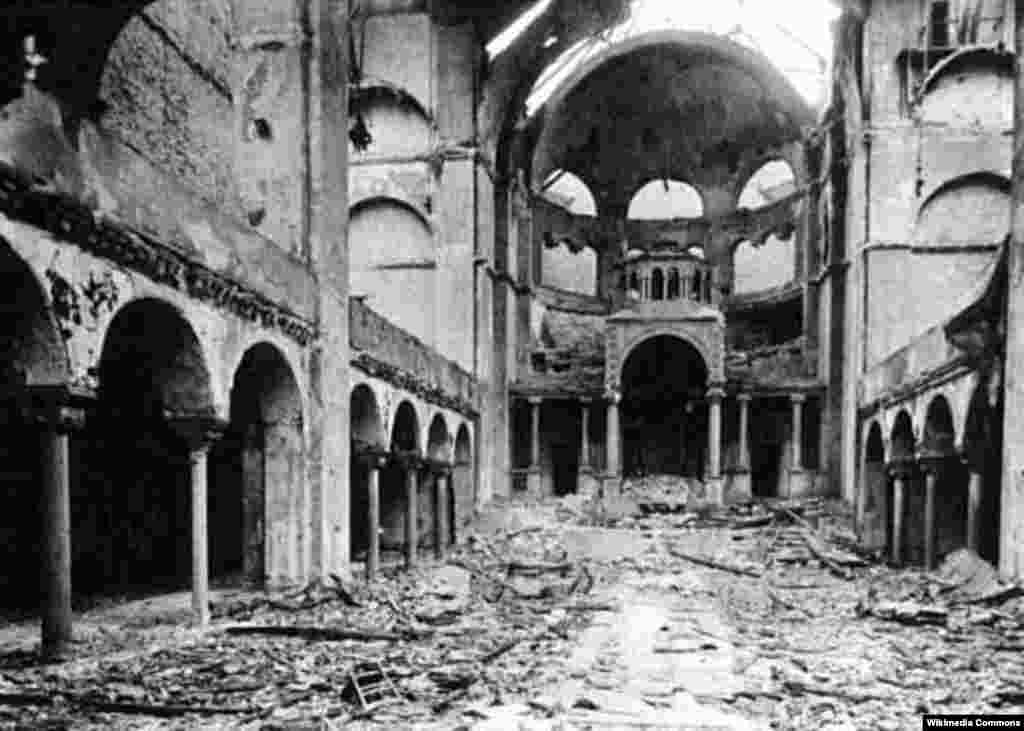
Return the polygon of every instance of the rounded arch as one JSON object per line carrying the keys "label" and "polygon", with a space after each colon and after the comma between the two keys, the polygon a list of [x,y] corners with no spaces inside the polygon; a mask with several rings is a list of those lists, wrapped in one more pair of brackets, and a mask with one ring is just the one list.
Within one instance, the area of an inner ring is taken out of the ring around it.
{"label": "rounded arch", "polygon": [[[240,572],[250,583],[279,585],[298,579],[290,557],[294,557],[302,575],[310,559],[302,537],[309,528],[294,517],[303,514],[306,507],[304,418],[301,391],[295,372],[280,347],[266,341],[258,341],[245,351],[234,373],[230,397],[230,420],[228,430],[211,453],[210,468],[213,478],[209,497],[210,553],[211,574],[215,579],[231,577]],[[267,535],[288,536],[287,545],[267,540]],[[276,509],[282,505],[288,506],[287,510]]]}
{"label": "rounded arch", "polygon": [[894,421],[890,437],[891,460],[909,460],[915,458],[916,441],[911,414],[905,409],[901,409]]}
{"label": "rounded arch", "polygon": [[[202,346],[191,325],[177,307],[163,300],[148,297],[132,300],[121,307],[107,326],[99,366],[100,398],[106,401],[136,401],[134,406],[155,410],[152,415],[214,413],[214,399],[210,373]],[[145,403],[137,401],[140,394],[145,394]]]}
{"label": "rounded arch", "polygon": [[640,187],[631,197],[628,208],[627,219],[636,220],[697,219],[702,217],[705,211],[703,195],[696,187],[680,180],[667,179],[650,181]]}
{"label": "rounded arch", "polygon": [[622,355],[617,374],[617,383],[621,386],[626,365],[633,353],[646,342],[661,338],[666,338],[680,341],[696,351],[702,362],[709,378],[714,378],[716,374],[712,356],[706,344],[684,334],[667,328],[653,331],[647,331],[629,340],[622,350]]}
{"label": "rounded arch", "polygon": [[738,69],[751,76],[763,91],[765,98],[772,100],[776,106],[775,110],[794,139],[798,138],[800,126],[814,123],[814,112],[789,81],[763,54],[720,35],[707,32],[673,29],[641,33],[624,41],[610,45],[606,50],[595,54],[564,79],[556,90],[544,105],[547,119],[537,143],[533,162],[534,178],[538,179],[557,167],[556,128],[568,100],[582,83],[600,68],[622,57],[658,47],[680,48]]}
{"label": "rounded arch", "polygon": [[370,385],[363,383],[357,383],[352,390],[350,398],[351,422],[351,435],[353,440],[370,447],[387,448],[387,440],[376,394]]}
{"label": "rounded arch", "polygon": [[790,195],[796,191],[797,177],[792,165],[780,156],[762,162],[745,180],[739,189],[736,206],[739,209],[755,210],[764,207]]}
{"label": "rounded arch", "polygon": [[940,394],[933,397],[927,406],[921,443],[922,450],[930,455],[939,456],[952,456],[955,452],[955,422],[952,409],[948,400],[944,395]]}
{"label": "rounded arch", "polygon": [[917,115],[925,122],[954,124],[961,127],[990,127],[998,129],[1012,128],[1014,54],[990,46],[961,48],[934,65],[922,84],[918,96]]}
{"label": "rounded arch", "polygon": [[[4,294],[1,305],[4,315],[1,319],[5,324],[0,334],[0,379],[11,386],[66,383],[70,376],[70,359],[63,334],[51,308],[45,291],[35,274],[7,242],[0,238],[0,285]],[[51,288],[69,286],[55,273],[51,277]]]}
{"label": "rounded arch", "polygon": [[915,224],[914,237],[915,243],[928,246],[986,244],[999,244],[1009,234],[1011,202],[1010,183],[1004,176],[988,171],[980,171],[948,180],[930,193],[920,207]]}
{"label": "rounded arch", "polygon": [[452,458],[452,439],[445,419],[443,414],[437,413],[430,422],[427,438],[427,456],[431,459],[446,462]]}
{"label": "rounded arch", "polygon": [[367,154],[395,156],[421,154],[430,147],[434,126],[430,115],[414,96],[401,88],[384,82],[376,82],[358,87],[349,102],[354,125],[349,135],[349,153],[355,156]]}
{"label": "rounded arch", "polygon": [[867,437],[865,441],[865,459],[870,462],[885,462],[886,460],[884,439],[881,425],[876,420],[872,420],[869,424],[867,431]]}
{"label": "rounded arch", "polygon": [[409,400],[403,400],[396,409],[392,426],[390,438],[390,450],[397,453],[401,452],[421,454],[419,417],[415,408]]}
{"label": "rounded arch", "polygon": [[748,239],[741,239],[732,251],[732,283],[731,292],[738,295],[769,290],[786,284],[793,280],[795,273],[794,253],[795,249],[793,236],[783,239],[771,234],[761,245],[756,245]]}
{"label": "rounded arch", "polygon": [[680,299],[682,293],[680,270],[676,267],[672,267],[669,271],[666,286],[666,298],[670,300]]}
{"label": "rounded arch", "polygon": [[575,215],[594,217],[598,215],[597,201],[589,185],[577,174],[564,169],[557,169],[547,176],[541,188],[541,197]]}
{"label": "rounded arch", "polygon": [[437,298],[437,248],[434,231],[428,221],[413,207],[407,203],[393,198],[376,197],[362,201],[352,208],[349,225],[350,273],[350,294],[365,297],[370,307],[396,325],[429,344],[434,344],[437,324],[435,309]]}
{"label": "rounded arch", "polygon": [[646,338],[629,351],[623,361],[621,386],[622,390],[623,467],[626,475],[637,476],[666,473],[700,478],[704,472],[707,437],[708,412],[705,402],[709,372],[704,356],[687,339],[672,335],[659,335]]}
{"label": "rounded arch", "polygon": [[651,300],[661,300],[665,299],[665,277],[661,268],[654,268],[651,274]]}

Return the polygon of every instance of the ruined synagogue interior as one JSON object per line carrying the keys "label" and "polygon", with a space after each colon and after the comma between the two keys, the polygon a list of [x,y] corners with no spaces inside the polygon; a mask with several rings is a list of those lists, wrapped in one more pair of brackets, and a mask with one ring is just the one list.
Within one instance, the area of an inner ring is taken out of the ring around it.
{"label": "ruined synagogue interior", "polygon": [[0,728],[572,728],[917,729],[925,713],[1024,713],[1024,382],[1024,169],[1014,151],[1023,138],[1024,5],[1010,0],[786,0],[574,0],[10,0],[0,11],[0,406]]}

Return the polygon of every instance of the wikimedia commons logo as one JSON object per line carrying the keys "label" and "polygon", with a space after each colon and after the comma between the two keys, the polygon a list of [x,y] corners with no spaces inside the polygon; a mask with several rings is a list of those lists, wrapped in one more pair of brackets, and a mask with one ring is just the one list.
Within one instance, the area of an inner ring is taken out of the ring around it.
{"label": "wikimedia commons logo", "polygon": [[960,728],[975,729],[1024,729],[1024,715],[980,715],[967,714],[963,715],[925,715],[922,719],[922,729],[956,729]]}

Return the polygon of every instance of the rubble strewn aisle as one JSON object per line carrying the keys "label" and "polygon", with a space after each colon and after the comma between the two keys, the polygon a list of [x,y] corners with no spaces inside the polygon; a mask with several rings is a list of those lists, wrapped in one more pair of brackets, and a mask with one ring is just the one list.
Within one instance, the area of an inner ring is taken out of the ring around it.
{"label": "rubble strewn aisle", "polygon": [[[1017,587],[1000,583],[988,566],[965,551],[952,554],[937,574],[892,570],[854,554],[844,542],[844,519],[819,502],[643,516],[636,503],[587,504],[572,496],[559,502],[497,506],[477,521],[469,538],[444,565],[429,565],[412,572],[391,571],[372,585],[340,580],[285,595],[227,594],[215,605],[212,630],[204,634],[174,626],[181,617],[134,615],[123,607],[84,617],[74,655],[61,664],[39,665],[31,652],[5,652],[0,667],[0,725],[7,727],[108,729],[506,728],[899,729],[919,727],[922,712],[1021,713],[1024,702],[1024,602]],[[381,703],[365,708],[353,683],[354,673],[363,692],[382,681]]]}

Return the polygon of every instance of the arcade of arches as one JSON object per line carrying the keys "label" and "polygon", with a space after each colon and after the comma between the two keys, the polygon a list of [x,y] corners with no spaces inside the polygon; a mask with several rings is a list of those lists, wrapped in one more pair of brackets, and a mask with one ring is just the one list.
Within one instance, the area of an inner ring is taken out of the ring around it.
{"label": "arcade of arches", "polygon": [[[1023,576],[1024,399],[1014,377],[1024,363],[1019,250],[1010,222],[1024,195],[1014,144],[1014,19],[992,4],[994,17],[929,50],[922,2],[841,3],[834,42],[842,61],[820,76],[828,98],[812,104],[783,69],[739,35],[685,27],[634,27],[626,0],[551,0],[498,53],[484,46],[533,3],[512,0],[496,10],[463,0],[366,0],[346,26],[350,2],[325,0],[309,18],[299,4],[241,0],[138,0],[110,8],[87,1],[15,4],[3,10],[8,83],[0,99],[0,447],[0,538],[11,554],[0,595],[13,613],[43,608],[44,645],[57,649],[71,637],[71,612],[94,596],[190,589],[198,622],[208,620],[211,587],[279,588],[418,560],[426,547],[443,557],[479,509],[497,498],[617,495],[660,477],[710,503],[815,495],[839,497],[856,508],[858,536],[896,561],[930,564],[967,545],[1010,575]],[[866,73],[910,58],[898,74]]]}

